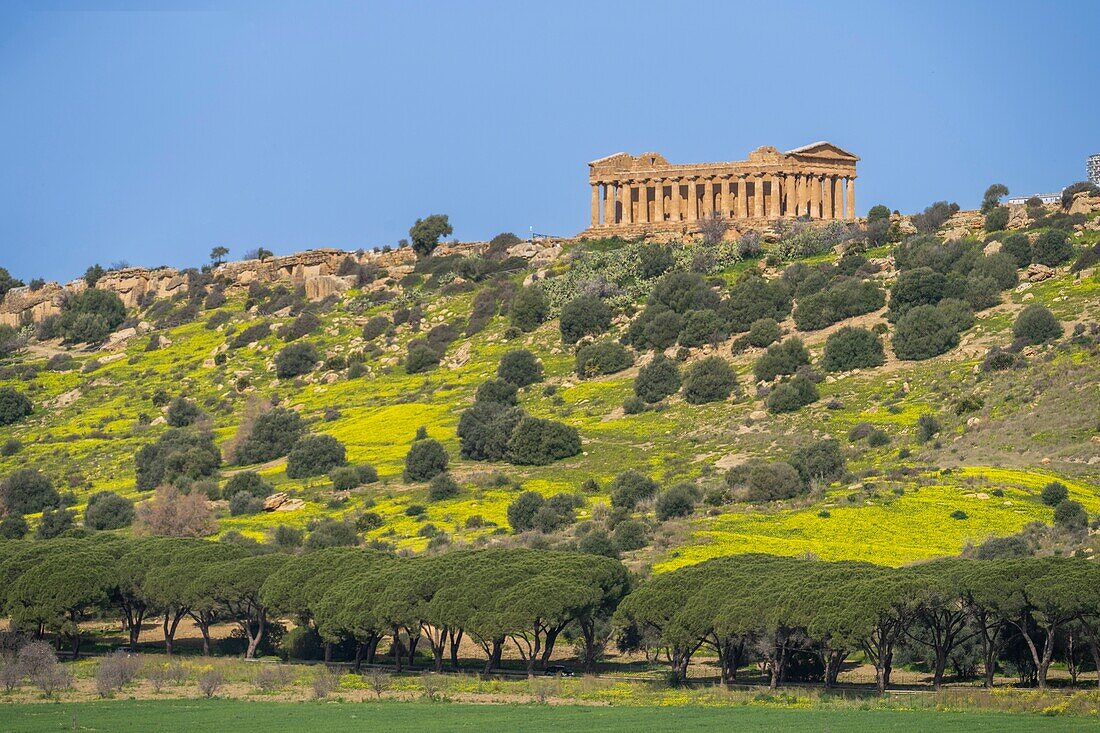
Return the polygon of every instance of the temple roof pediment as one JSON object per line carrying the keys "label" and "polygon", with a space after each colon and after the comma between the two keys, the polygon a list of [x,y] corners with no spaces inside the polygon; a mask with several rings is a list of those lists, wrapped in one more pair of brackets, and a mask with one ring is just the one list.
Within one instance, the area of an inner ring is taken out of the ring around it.
{"label": "temple roof pediment", "polygon": [[820,141],[786,151],[787,156],[837,160],[854,162],[861,159],[857,156],[827,141]]}

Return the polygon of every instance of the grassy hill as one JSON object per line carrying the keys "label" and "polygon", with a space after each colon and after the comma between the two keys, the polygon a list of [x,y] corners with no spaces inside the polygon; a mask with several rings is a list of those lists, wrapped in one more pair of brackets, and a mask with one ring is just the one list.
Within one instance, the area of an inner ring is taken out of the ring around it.
{"label": "grassy hill", "polygon": [[[1100,280],[1093,269],[1075,273],[1062,266],[1048,279],[1005,290],[1000,304],[979,312],[955,349],[924,361],[896,360],[884,308],[814,331],[799,332],[790,316],[781,325],[785,337],[802,337],[821,376],[818,400],[792,413],[768,414],[752,373],[761,348],[730,349],[738,333],[716,345],[680,351],[686,364],[715,353],[727,358],[738,374],[739,390],[727,401],[690,405],[678,394],[636,415],[622,410],[639,369],[653,355],[637,349],[634,366],[614,374],[585,379],[575,375],[573,347],[563,344],[556,315],[565,301],[600,277],[616,314],[609,334],[622,337],[657,281],[637,273],[637,242],[575,241],[540,275],[551,302],[551,318],[528,334],[512,329],[504,307],[474,334],[465,333],[479,294],[492,289],[504,298],[535,273],[524,268],[474,282],[443,269],[406,276],[385,300],[361,288],[312,304],[279,290],[229,286],[225,303],[188,313],[188,297],[150,304],[134,316],[152,325],[116,350],[76,349],[37,340],[6,360],[0,382],[29,396],[34,414],[0,430],[0,442],[17,440],[0,460],[0,477],[30,465],[50,476],[62,491],[72,491],[78,515],[93,492],[109,490],[141,502],[152,494],[135,490],[134,453],[163,434],[166,400],[183,394],[200,406],[219,446],[227,450],[243,422],[274,403],[299,411],[313,433],[333,435],[346,446],[349,463],[375,465],[381,481],[338,493],[327,478],[289,479],[282,459],[251,467],[223,465],[221,482],[237,470],[256,469],[277,488],[305,501],[298,509],[229,517],[224,500],[217,503],[219,535],[235,532],[264,541],[279,524],[308,529],[322,517],[356,518],[368,511],[378,513],[383,525],[362,535],[410,551],[423,551],[438,532],[433,547],[503,541],[566,544],[608,516],[608,485],[621,470],[636,469],[666,486],[689,480],[708,498],[719,495],[727,469],[753,459],[784,460],[798,447],[827,436],[839,440],[847,461],[847,477],[785,502],[750,503],[731,496],[700,502],[691,516],[658,523],[648,503],[635,514],[648,526],[649,544],[624,556],[635,564],[668,569],[723,554],[757,551],[898,564],[959,552],[992,536],[1011,535],[1032,522],[1051,522],[1053,510],[1038,499],[1041,487],[1058,479],[1092,516],[1100,512],[1100,372],[1095,325],[1100,319]],[[520,391],[520,406],[533,415],[575,426],[583,440],[581,454],[540,467],[462,460],[455,431],[460,414],[472,404],[478,386],[493,376],[504,352],[526,348],[542,359],[545,379]],[[578,492],[590,477],[598,483],[584,494],[575,525],[556,533],[515,538],[508,525],[507,507],[521,491]],[[833,250],[806,257],[739,258],[730,244],[700,263],[704,244],[675,245],[677,267],[701,269],[728,285],[753,268],[774,279],[795,260],[814,268],[838,261]],[[429,502],[426,484],[402,481],[403,459],[420,426],[446,446],[461,492],[456,498]],[[841,326],[886,327],[886,363],[880,367],[831,374],[819,368],[826,338]],[[988,372],[980,367],[991,347],[1011,345],[1013,321],[1026,305],[1045,304],[1063,323],[1065,336],[1051,344],[1023,348],[1020,368]],[[319,316],[320,326],[298,340],[314,343],[323,361],[306,376],[279,380],[272,359],[288,342],[278,334],[305,308]],[[409,342],[443,323],[458,329],[437,369],[409,375],[403,365]],[[406,322],[369,341],[362,334],[369,319],[418,305],[424,315],[418,329]],[[881,268],[866,277],[888,290],[896,278],[891,244],[865,252]],[[272,331],[251,344],[230,346],[245,327],[267,322]],[[850,431],[862,422],[884,431],[886,441],[849,440]],[[934,440],[918,441],[917,421],[928,413],[941,425]],[[1093,246],[1100,233],[1081,226],[1071,239],[1077,254]],[[289,306],[262,316],[281,297]],[[426,508],[415,517],[406,511],[415,504]]]}

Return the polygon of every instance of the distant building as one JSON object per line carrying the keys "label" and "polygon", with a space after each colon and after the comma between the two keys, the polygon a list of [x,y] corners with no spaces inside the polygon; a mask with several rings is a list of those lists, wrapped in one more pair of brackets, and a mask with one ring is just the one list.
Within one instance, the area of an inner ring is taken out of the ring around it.
{"label": "distant building", "polygon": [[1096,185],[1100,185],[1100,152],[1089,156],[1087,159],[1086,170],[1087,168],[1087,180]]}
{"label": "distant building", "polygon": [[1006,199],[1005,203],[1011,205],[1023,205],[1032,196],[1037,197],[1045,204],[1051,204],[1060,202],[1061,198],[1061,192],[1052,192],[1050,193],[1038,193],[1025,196],[1017,196]]}

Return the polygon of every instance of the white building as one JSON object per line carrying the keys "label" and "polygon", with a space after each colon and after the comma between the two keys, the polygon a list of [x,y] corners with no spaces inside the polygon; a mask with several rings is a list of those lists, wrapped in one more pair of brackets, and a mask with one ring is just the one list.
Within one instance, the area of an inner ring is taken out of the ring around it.
{"label": "white building", "polygon": [[1088,156],[1086,167],[1087,173],[1087,180],[1096,185],[1100,185],[1100,153],[1099,153]]}
{"label": "white building", "polygon": [[1049,193],[1038,193],[1025,196],[1017,196],[1006,199],[1005,203],[1009,205],[1023,205],[1027,200],[1033,196],[1037,197],[1045,204],[1051,204],[1060,202],[1061,198],[1061,192],[1053,192]]}

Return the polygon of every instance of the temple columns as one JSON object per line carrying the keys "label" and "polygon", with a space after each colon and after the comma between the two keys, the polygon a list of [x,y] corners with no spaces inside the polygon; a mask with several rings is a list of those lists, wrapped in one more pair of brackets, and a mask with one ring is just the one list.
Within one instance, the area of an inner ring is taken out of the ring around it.
{"label": "temple columns", "polygon": [[675,221],[680,221],[681,217],[681,207],[680,203],[681,191],[680,181],[677,179],[671,180],[670,195],[670,220]]}
{"label": "temple columns", "polygon": [[754,178],[754,193],[753,197],[754,201],[753,214],[754,218],[759,219],[764,218],[763,181],[763,174],[756,174]]}
{"label": "temple columns", "polygon": [[854,220],[855,218],[855,177],[847,178],[847,218]]}
{"label": "temple columns", "polygon": [[771,185],[770,218],[779,218],[780,214],[780,206],[781,202],[780,193],[780,180],[778,174],[773,174],[771,178]]}
{"label": "temple columns", "polygon": [[787,179],[787,216],[794,218],[798,217],[799,195],[799,183],[797,174],[788,174]]}
{"label": "temple columns", "polygon": [[844,179],[839,176],[833,176],[834,194],[834,218],[839,219],[844,219]]}
{"label": "temple columns", "polygon": [[597,227],[600,223],[600,211],[599,184],[592,184],[591,189],[591,227]]}
{"label": "temple columns", "polygon": [[614,188],[613,184],[604,184],[604,226],[616,223],[615,199]]}
{"label": "temple columns", "polygon": [[632,187],[628,183],[624,182],[618,186],[621,199],[621,218],[620,223],[625,224],[629,224],[633,223]]}
{"label": "temple columns", "polygon": [[655,221],[662,222],[665,220],[664,192],[664,180],[659,180],[655,182],[655,202],[654,207]]}
{"label": "temple columns", "polygon": [[832,187],[832,176],[825,176],[822,178],[823,196],[823,217],[826,219],[834,219],[834,214],[833,206],[834,202],[834,195]]}

